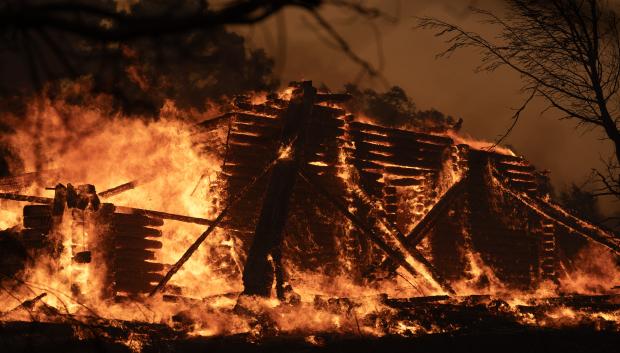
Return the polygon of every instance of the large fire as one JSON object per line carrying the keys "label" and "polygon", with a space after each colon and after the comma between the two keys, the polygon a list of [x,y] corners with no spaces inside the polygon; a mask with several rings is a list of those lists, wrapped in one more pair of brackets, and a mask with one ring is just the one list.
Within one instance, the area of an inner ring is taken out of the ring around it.
{"label": "large fire", "polygon": [[[506,282],[476,249],[466,228],[462,230],[459,253],[467,266],[462,277],[439,282],[424,259],[441,262],[427,237],[416,246],[423,259],[411,254],[398,238],[388,238],[397,223],[405,235],[420,227],[426,216],[464,179],[467,171],[460,159],[467,150],[489,145],[447,131],[442,137],[456,141],[434,184],[423,178],[395,179],[384,173],[378,181],[392,184],[399,211],[391,218],[389,209],[361,187],[358,172],[350,162],[350,151],[355,149],[353,123],[360,121],[349,116],[346,121],[334,179],[346,187],[347,196],[375,206],[369,213],[375,218],[387,248],[405,255],[390,275],[363,278],[347,241],[356,230],[355,223],[345,217],[326,215],[341,233],[336,234],[336,265],[300,266],[294,258],[283,259],[291,292],[283,298],[242,296],[242,274],[248,250],[227,227],[216,228],[157,294],[148,289],[139,293],[118,289],[110,295],[109,262],[105,258],[103,231],[88,222],[105,208],[64,208],[59,227],[49,234],[56,249],[30,256],[22,269],[12,274],[1,271],[0,316],[2,321],[85,322],[100,320],[162,324],[182,334],[203,336],[247,334],[254,339],[272,335],[303,334],[310,344],[320,344],[319,334],[327,332],[370,336],[399,335],[407,336],[458,330],[468,324],[434,314],[448,307],[483,307],[494,317],[505,317],[524,325],[558,327],[592,321],[619,328],[620,311],[613,286],[620,284],[620,268],[614,254],[605,247],[583,246],[573,263],[554,281],[544,279],[531,288],[517,288]],[[24,163],[24,171],[38,172],[31,185],[4,191],[53,200],[57,183],[64,187],[91,184],[100,192],[131,182],[133,187],[100,199],[101,204],[113,204],[122,215],[138,208],[206,220],[203,224],[171,219],[152,225],[154,231],[145,263],[153,266],[151,285],[157,284],[207,227],[222,211],[231,197],[225,190],[226,174],[224,170],[230,124],[222,123],[206,131],[196,123],[214,117],[218,112],[199,114],[178,110],[168,101],[157,118],[113,115],[104,97],[94,97],[77,106],[59,97],[34,99],[29,106],[28,119],[15,122],[16,132],[8,142]],[[24,229],[24,202],[1,200],[0,225],[16,234]],[[608,307],[590,305],[586,309],[569,301],[583,294],[608,301]],[[278,160],[292,159],[294,140],[278,149]],[[372,167],[413,173],[416,169],[387,162]],[[291,88],[272,98],[285,102],[294,94]],[[141,349],[140,337],[123,341],[134,350]],[[263,105],[268,96],[256,95],[248,104]],[[309,160],[311,167],[330,168],[323,160]],[[351,203],[346,206],[351,214],[360,211]],[[514,157],[510,150],[499,148],[498,152]],[[76,327],[76,337],[89,336]],[[293,240],[303,235],[286,234]],[[375,148],[390,147],[390,141]],[[92,257],[83,262],[78,256]],[[320,215],[322,210],[308,210]]]}

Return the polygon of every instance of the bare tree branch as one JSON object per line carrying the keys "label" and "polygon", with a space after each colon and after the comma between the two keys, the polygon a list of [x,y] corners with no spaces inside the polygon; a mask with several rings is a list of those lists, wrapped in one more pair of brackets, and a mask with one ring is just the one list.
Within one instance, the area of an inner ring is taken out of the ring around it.
{"label": "bare tree branch", "polygon": [[481,52],[481,63],[476,70],[493,71],[501,67],[507,67],[520,75],[523,83],[522,90],[531,94],[513,116],[513,123],[500,140],[504,139],[513,129],[521,113],[536,95],[547,101],[548,106],[543,112],[551,108],[565,114],[560,119],[572,119],[581,127],[595,129],[604,133],[607,139],[614,143],[615,151],[615,162],[606,166],[607,171],[597,174],[607,193],[620,197],[620,178],[615,174],[620,163],[619,95],[620,79],[620,38],[617,15],[605,0],[507,0],[507,11],[500,16],[488,11],[472,8],[471,12],[479,17],[481,23],[499,28],[499,35],[492,40],[439,19],[426,17],[418,19],[418,28],[434,30],[437,37],[443,37],[448,47],[437,56],[447,57],[459,50],[467,48]]}

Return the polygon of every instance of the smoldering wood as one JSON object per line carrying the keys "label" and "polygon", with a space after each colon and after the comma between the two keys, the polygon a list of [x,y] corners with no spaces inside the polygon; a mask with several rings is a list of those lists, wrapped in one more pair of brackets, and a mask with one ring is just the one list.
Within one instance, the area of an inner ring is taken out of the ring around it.
{"label": "smoldering wood", "polygon": [[58,177],[61,171],[54,169],[50,170],[44,170],[24,173],[19,175],[5,177],[0,179],[0,190],[7,192],[16,192],[28,187],[32,185],[37,181],[44,183],[54,183]]}
{"label": "smoldering wood", "polygon": [[50,204],[53,202],[53,198],[41,197],[25,195],[23,195],[12,193],[0,193],[0,198],[3,199],[17,201],[34,203],[41,204]]}
{"label": "smoldering wood", "polygon": [[115,241],[116,245],[125,249],[161,249],[163,245],[162,242],[154,240],[146,239],[141,238],[132,236],[115,236]]}
{"label": "smoldering wood", "polygon": [[429,261],[413,246],[408,246],[407,240],[398,227],[387,219],[387,215],[384,211],[378,210],[370,203],[374,201],[371,195],[367,195],[362,189],[356,188],[348,195],[354,199],[355,204],[364,205],[368,211],[368,213],[365,218],[375,223],[379,223],[381,227],[372,227],[372,229],[387,229],[389,232],[388,236],[392,236],[398,244],[391,247],[395,249],[400,248],[405,254],[413,257],[415,261],[422,265],[431,277],[434,282],[446,292],[450,294],[455,294],[455,292],[449,283],[443,278]]}
{"label": "smoldering wood", "polygon": [[620,239],[613,235],[572,215],[565,211],[560,207],[549,202],[536,197],[530,197],[524,194],[520,194],[507,188],[503,189],[515,199],[523,203],[526,207],[530,208],[537,213],[551,220],[562,227],[566,227],[569,231],[594,241],[605,246],[620,256]]}
{"label": "smoldering wood", "polygon": [[451,138],[409,131],[399,129],[382,127],[377,125],[353,121],[349,124],[352,129],[377,135],[388,136],[397,140],[412,141],[425,142],[429,144],[444,146],[448,146],[454,144]]}
{"label": "smoldering wood", "polygon": [[427,235],[429,231],[447,210],[456,197],[462,195],[467,184],[467,177],[465,176],[449,189],[443,196],[426,214],[406,236],[406,243],[408,247],[414,247]]}
{"label": "smoldering wood", "polygon": [[[305,126],[311,121],[315,101],[316,89],[308,82],[303,82],[297,90],[293,92],[293,96],[286,111],[283,115],[283,125],[279,144],[282,148],[291,147],[290,157],[277,160],[270,178],[262,205],[254,237],[246,261],[243,273],[244,294],[249,295],[269,296],[275,275],[275,269],[269,260],[269,256],[279,259],[275,254],[279,254],[283,237],[282,233],[287,220],[290,200],[296,180],[302,152],[306,142]],[[276,263],[276,268],[282,265]],[[283,283],[279,279],[277,283]],[[280,287],[278,291],[283,291]]]}
{"label": "smoldering wood", "polygon": [[[212,220],[207,219],[176,214],[152,210],[121,206],[116,206],[116,208],[119,212],[126,213],[132,213],[147,216],[147,217],[174,220],[188,223],[192,223],[204,225],[208,225],[212,224]],[[54,200],[53,198],[33,196],[10,193],[0,193],[0,199],[4,199],[23,202],[27,202],[47,205],[52,204]]]}
{"label": "smoldering wood", "polygon": [[360,230],[380,248],[414,277],[418,277],[419,275],[415,269],[406,261],[405,256],[395,249],[391,247],[372,231],[370,227],[348,210],[348,208],[334,197],[322,186],[308,174],[302,171],[300,175],[303,179],[330,202]]}
{"label": "smoldering wood", "polygon": [[115,226],[114,233],[116,236],[123,237],[139,238],[152,237],[162,237],[162,231],[158,229],[143,227],[136,227],[126,226],[120,225],[122,226]]}
{"label": "smoldering wood", "polygon": [[21,303],[15,307],[5,312],[0,312],[0,318],[8,315],[20,309],[31,310],[36,303],[48,295],[44,292],[40,294],[31,299],[26,300]]}
{"label": "smoldering wood", "polygon": [[[373,248],[393,250],[396,254],[388,259],[411,256],[425,267],[438,282],[446,282],[439,278],[460,279],[454,273],[464,273],[463,264],[455,259],[456,240],[450,245],[439,234],[469,234],[472,238],[472,245],[484,261],[492,266],[502,280],[533,283],[534,276],[526,270],[527,265],[541,272],[540,278],[557,272],[560,250],[539,253],[536,247],[545,245],[545,232],[541,224],[549,218],[563,223],[555,231],[560,239],[565,239],[566,228],[585,227],[580,221],[548,204],[553,209],[543,214],[527,210],[527,224],[502,221],[485,222],[490,217],[502,217],[501,210],[493,210],[497,190],[488,182],[490,170],[500,183],[524,202],[512,200],[504,209],[545,208],[536,203],[542,191],[541,175],[522,158],[481,151],[457,151],[451,139],[355,122],[343,110],[314,105],[310,121],[305,132],[308,137],[302,148],[300,162],[307,174],[322,181],[323,187],[332,198],[339,198],[340,211],[358,207],[370,207],[365,202],[342,195],[347,183],[352,183],[373,197],[373,202],[382,206],[374,220],[366,220],[356,213],[357,222],[367,229],[361,231],[370,241],[360,242],[360,261],[374,261]],[[269,103],[245,106],[250,110],[228,115],[233,134],[220,178],[225,179],[224,187],[230,204],[236,204],[217,226],[225,227],[230,235],[243,246],[253,242],[252,232],[259,218],[260,202],[267,186],[266,182],[251,190],[243,188],[277,156],[281,144],[279,132],[285,127],[283,116],[289,102],[281,101],[278,109],[268,109]],[[111,219],[105,223],[113,233],[110,281],[116,281],[116,275],[123,277],[115,290],[132,294],[158,291],[154,278],[161,283],[167,281],[166,277],[155,273],[167,268],[153,261],[160,243],[162,219],[175,219],[213,226],[213,221],[180,215],[116,206],[116,220]],[[419,222],[413,233],[430,238],[432,261],[427,261],[415,247],[421,239],[407,238],[392,228],[390,237],[410,246],[407,251],[395,250],[395,245],[385,241],[373,228],[381,220],[392,226],[402,220],[404,199],[401,190],[415,190],[417,196],[424,196],[423,206],[428,208],[436,196],[436,187],[445,167],[474,171],[476,181],[467,180],[463,197],[450,196],[463,185],[457,182]],[[284,216],[278,221],[302,223],[310,219],[315,223],[307,226],[327,248],[336,233],[334,224],[326,224],[313,218],[312,209],[300,211],[311,203],[300,201],[300,205],[289,206],[291,218]],[[43,247],[47,241],[45,231],[27,228],[22,234],[23,241]],[[9,199],[39,202],[47,210],[51,204],[49,199],[10,193]],[[315,195],[311,190],[294,187],[295,200],[311,200]],[[341,255],[337,250],[326,248],[318,259],[324,264]],[[338,174],[345,165],[354,173],[344,182]],[[610,243],[614,240],[594,229],[588,239],[598,237]],[[135,270],[140,281],[132,286],[126,273]],[[282,287],[284,269],[280,266],[273,275]],[[581,247],[575,246],[562,260],[567,261]],[[230,203],[244,189],[245,200]],[[525,259],[526,265],[510,263],[517,257]],[[275,265],[279,265],[279,255],[271,250]],[[45,226],[49,224],[43,215],[38,221]],[[319,201],[311,207],[326,208]],[[457,203],[461,208],[450,207],[450,203]],[[328,201],[329,207],[335,208],[333,201]],[[379,241],[372,239],[372,232]],[[395,266],[387,266],[391,272]]]}
{"label": "smoldering wood", "polygon": [[179,221],[181,222],[198,224],[203,225],[210,225],[215,221],[208,219],[202,218],[176,214],[158,211],[152,210],[144,209],[122,206],[115,206],[117,211],[123,213],[131,213],[141,215],[152,218],[156,218]]}
{"label": "smoldering wood", "polygon": [[148,217],[141,214],[134,213],[128,214],[120,213],[116,212],[111,222],[111,226],[124,227],[139,227],[158,226],[162,226],[164,223],[162,218],[158,218]]}
{"label": "smoldering wood", "polygon": [[[447,163],[453,163],[453,169],[482,168],[482,166],[470,165],[467,157],[471,152],[467,146],[456,146],[450,138],[381,127],[372,124],[355,122],[346,112],[319,105],[314,111],[312,121],[307,132],[313,136],[304,150],[306,160],[318,163],[303,166],[309,173],[325,177],[331,194],[339,194],[343,187],[332,179],[339,171],[342,156],[353,167],[354,173],[351,180],[382,203],[385,219],[391,222],[402,221],[402,195],[396,192],[396,188],[408,190],[415,187],[419,195],[429,195],[422,205],[416,205],[416,212],[421,212],[432,205],[440,177]],[[532,194],[543,195],[540,175],[523,158],[479,151],[489,157],[490,161],[507,183],[518,190]],[[275,154],[278,145],[270,142],[269,147],[249,143],[235,146],[228,157],[236,161],[226,171],[229,189],[237,190],[258,166],[263,153]],[[256,208],[260,207],[258,202],[249,200],[236,210],[231,224],[243,234],[248,234],[247,226],[257,220]],[[501,234],[502,237],[512,237],[513,231],[508,224],[487,226],[475,220],[472,237],[478,237],[476,232]],[[483,234],[479,240],[488,245],[484,250],[501,254],[506,244],[491,245],[492,239]],[[470,214],[465,212],[462,220],[450,226],[453,232],[461,232],[468,227]],[[317,234],[329,235],[329,227],[309,224],[308,228]],[[243,123],[248,126],[252,126],[265,119],[247,114]],[[431,222],[424,234],[436,233],[435,228],[446,225],[440,222]],[[452,255],[437,253],[431,265],[441,265],[441,257]],[[438,218],[443,219],[455,211],[448,206]],[[268,132],[256,129],[259,139],[269,139]],[[469,184],[479,190],[490,187],[481,182]],[[269,122],[276,126],[275,122],[282,121],[282,116],[271,116]],[[525,247],[517,247],[515,251],[522,254],[532,250]],[[542,237],[542,233],[523,236],[534,242],[537,236]],[[472,196],[468,203],[487,201]],[[449,190],[440,200],[451,199]],[[250,221],[243,225],[244,214]],[[480,212],[472,215],[482,220]],[[304,190],[300,197],[309,197]],[[359,207],[354,201],[349,207]],[[279,107],[287,107],[284,100]],[[447,200],[439,205],[450,205]],[[299,222],[301,218],[295,217],[295,222]],[[429,220],[422,220],[422,225]]]}
{"label": "smoldering wood", "polygon": [[98,193],[98,196],[102,198],[106,198],[114,196],[123,193],[123,192],[135,189],[139,184],[139,181],[135,180],[129,182],[121,184],[117,186]]}

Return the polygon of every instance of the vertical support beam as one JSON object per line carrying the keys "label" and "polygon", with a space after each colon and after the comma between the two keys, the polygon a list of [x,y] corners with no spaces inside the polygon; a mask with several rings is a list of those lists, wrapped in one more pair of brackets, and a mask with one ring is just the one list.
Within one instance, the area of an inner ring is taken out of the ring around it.
{"label": "vertical support beam", "polygon": [[[313,106],[316,98],[316,90],[312,85],[311,81],[300,82],[299,87],[294,91],[287,110],[283,116],[283,128],[280,141],[281,154],[273,170],[263,202],[254,237],[243,272],[244,295],[270,296],[273,284],[275,270],[273,261],[280,261],[280,250],[283,239],[283,233],[288,214],[290,200],[296,180],[306,138],[306,127],[311,118]],[[276,264],[277,269],[282,264]],[[281,273],[281,268],[276,272]]]}

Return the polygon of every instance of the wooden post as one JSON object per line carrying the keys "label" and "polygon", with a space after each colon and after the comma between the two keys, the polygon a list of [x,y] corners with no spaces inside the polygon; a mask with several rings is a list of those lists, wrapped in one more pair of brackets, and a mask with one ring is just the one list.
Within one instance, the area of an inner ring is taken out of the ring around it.
{"label": "wooden post", "polygon": [[[254,237],[243,272],[244,295],[270,296],[275,274],[274,261],[280,261],[279,253],[283,239],[283,233],[288,214],[290,200],[296,180],[306,138],[305,133],[307,125],[311,118],[316,96],[316,90],[312,85],[311,81],[303,81],[294,92],[287,109],[283,116],[283,128],[280,141],[280,156],[273,170],[263,202]],[[276,267],[281,265],[276,263]]]}

